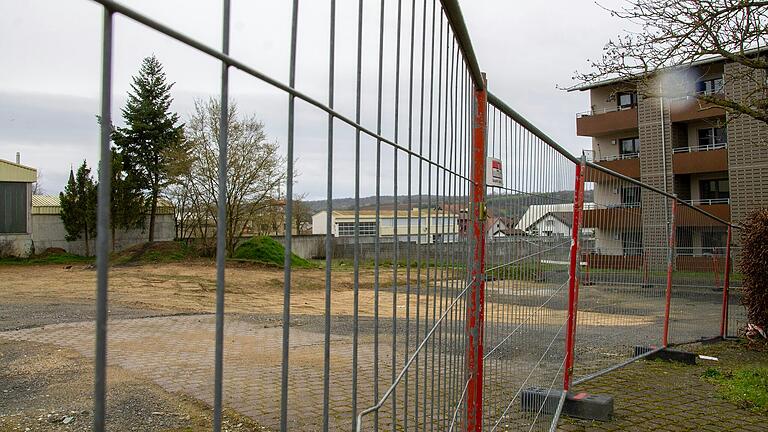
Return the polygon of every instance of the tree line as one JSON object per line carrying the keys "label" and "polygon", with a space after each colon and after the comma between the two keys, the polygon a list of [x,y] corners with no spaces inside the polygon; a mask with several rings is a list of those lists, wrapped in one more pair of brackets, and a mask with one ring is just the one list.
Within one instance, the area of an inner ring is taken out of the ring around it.
{"label": "tree line", "polygon": [[[213,252],[217,221],[220,122],[220,101],[214,98],[195,100],[194,109],[186,123],[181,123],[178,115],[171,110],[173,84],[168,81],[160,61],[154,55],[144,59],[138,73],[133,79],[126,104],[121,111],[124,126],[112,127],[111,226],[114,248],[115,230],[146,229],[149,243],[155,241],[158,208],[166,203],[174,206],[175,239],[197,242],[201,247]],[[267,136],[263,123],[253,116],[241,115],[235,101],[230,101],[228,128],[228,154],[226,196],[227,220],[227,251],[231,255],[240,238],[247,234],[279,234],[284,228],[282,186],[286,179],[286,160],[279,150],[279,144]],[[76,171],[71,170],[69,180],[60,197],[62,217],[69,241],[84,239],[86,246],[86,254],[90,254],[89,241],[96,236],[97,184],[87,164],[84,160]],[[295,197],[294,219],[291,223],[300,234],[312,219],[309,210],[299,197]]]}

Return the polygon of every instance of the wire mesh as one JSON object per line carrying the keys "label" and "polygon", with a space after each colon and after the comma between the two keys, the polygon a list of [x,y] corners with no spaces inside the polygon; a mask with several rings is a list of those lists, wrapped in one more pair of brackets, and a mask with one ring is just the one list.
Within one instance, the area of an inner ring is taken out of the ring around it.
{"label": "wire mesh", "polygon": [[668,245],[666,214],[669,210],[669,201],[666,197],[644,189],[630,181],[591,167],[587,169],[583,224],[581,232],[580,281],[578,295],[578,307],[574,374],[578,379],[609,367],[633,356],[633,346],[659,345],[662,341],[662,331],[665,308],[665,294]]}
{"label": "wire mesh", "polygon": [[727,253],[728,225],[721,221],[685,205],[678,205],[674,217],[676,227],[672,277],[672,293],[669,328],[669,343],[680,343],[710,338],[719,337],[720,332]]}
{"label": "wire mesh", "polygon": [[559,398],[563,380],[568,289],[568,269],[573,211],[574,162],[540,139],[498,107],[492,105],[489,115],[488,154],[492,168],[494,163],[500,163],[501,182],[489,187],[486,217],[487,246],[486,257],[486,302],[484,372],[484,430],[549,430],[554,412],[544,399],[533,399],[525,392],[533,388],[544,389],[555,398]]}
{"label": "wire mesh", "polygon": [[[266,428],[285,430],[551,430],[556,423],[568,374],[568,335],[575,338],[574,370],[579,379],[632,358],[632,346],[660,345],[668,329],[671,342],[718,335],[727,258],[727,224],[646,186],[579,161],[485,89],[456,1],[383,0],[379,3],[329,1],[321,13],[297,0],[292,1],[287,84],[229,55],[231,2],[223,0],[220,51],[115,1],[94,0],[104,7],[101,98],[102,123],[97,258],[95,353],[94,430],[103,431],[109,424],[107,384],[121,379],[106,367],[111,364],[142,374],[163,389],[190,395],[212,406],[211,429],[221,431],[227,409],[252,417]],[[216,266],[209,281],[193,280],[188,268],[179,268],[175,277],[200,289],[193,314],[132,320],[111,314],[107,333],[109,281],[110,140],[114,15],[166,35],[221,67],[216,166]],[[256,81],[285,99],[286,138],[283,209],[285,254],[282,278],[266,279],[226,261],[229,129],[231,80]],[[326,184],[324,209],[313,218],[324,237],[321,269],[295,269],[292,219],[302,155],[319,147],[325,163],[310,181]],[[326,100],[301,87],[298,50],[307,18],[328,23]],[[728,336],[740,328],[738,268],[734,269],[726,318]],[[348,41],[354,62],[344,65],[338,51]],[[346,66],[355,70],[353,82],[339,79],[336,74]],[[56,327],[53,336],[67,337],[77,325]],[[245,300],[227,294],[239,290],[250,293]],[[352,191],[351,205],[336,207]],[[255,305],[261,295],[272,300]],[[83,337],[80,347],[95,342]],[[533,389],[546,397],[530,397]]]}

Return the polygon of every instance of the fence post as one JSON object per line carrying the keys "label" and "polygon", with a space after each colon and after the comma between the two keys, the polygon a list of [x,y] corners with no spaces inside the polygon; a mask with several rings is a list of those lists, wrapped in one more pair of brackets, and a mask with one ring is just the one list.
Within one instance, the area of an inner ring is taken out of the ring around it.
{"label": "fence post", "polygon": [[669,322],[671,303],[672,287],[674,264],[676,241],[677,203],[676,199],[672,199],[672,207],[668,249],[667,266],[666,294],[665,307],[665,313],[662,344],[665,349],[668,345]]}
{"label": "fence post", "polygon": [[722,308],[721,319],[720,336],[724,339],[727,335],[727,322],[728,316],[729,294],[730,277],[731,267],[731,252],[732,232],[732,228],[729,224],[727,234],[727,241],[725,259],[726,257],[723,289]]}
{"label": "fence post", "polygon": [[470,238],[471,268],[471,284],[466,309],[466,334],[468,342],[466,356],[466,373],[468,377],[467,394],[467,431],[478,432],[482,431],[483,337],[484,330],[485,244],[486,231],[485,222],[486,217],[485,200],[486,184],[487,96],[485,83],[482,83],[482,89],[474,91],[474,110],[472,144],[472,178],[473,184],[471,193],[472,205],[472,230]]}
{"label": "fence post", "polygon": [[580,264],[579,239],[581,225],[583,218],[584,187],[586,166],[584,156],[582,156],[581,164],[576,165],[573,214],[572,231],[572,239],[569,260],[569,269],[568,308],[566,342],[565,365],[563,388],[567,392],[570,388],[573,375],[575,339],[576,329],[576,319],[578,299],[579,277],[578,268]]}

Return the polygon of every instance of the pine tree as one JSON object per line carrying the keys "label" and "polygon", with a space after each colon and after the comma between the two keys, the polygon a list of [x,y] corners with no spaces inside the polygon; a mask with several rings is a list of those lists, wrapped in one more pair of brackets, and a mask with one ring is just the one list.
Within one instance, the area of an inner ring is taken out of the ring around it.
{"label": "pine tree", "polygon": [[112,139],[122,154],[125,171],[135,180],[142,191],[146,194],[150,212],[149,229],[149,242],[154,241],[154,230],[158,198],[164,187],[173,180],[174,164],[180,153],[184,154],[183,124],[178,124],[178,115],[169,110],[173,100],[170,93],[173,83],[168,83],[161,63],[154,55],[144,59],[138,75],[134,76],[126,105],[121,112],[126,126],[115,128]]}
{"label": "pine tree", "polygon": [[112,243],[113,251],[115,248],[115,231],[118,229],[131,229],[142,228],[146,220],[146,200],[141,190],[141,183],[132,172],[125,170],[122,154],[113,149],[112,155],[111,204],[111,219]]}
{"label": "pine tree", "polygon": [[61,217],[67,234],[65,237],[67,241],[73,241],[83,238],[85,243],[86,256],[90,256],[90,240],[96,236],[97,186],[91,176],[91,171],[84,160],[76,174],[71,171],[69,179],[64,191],[60,193]]}

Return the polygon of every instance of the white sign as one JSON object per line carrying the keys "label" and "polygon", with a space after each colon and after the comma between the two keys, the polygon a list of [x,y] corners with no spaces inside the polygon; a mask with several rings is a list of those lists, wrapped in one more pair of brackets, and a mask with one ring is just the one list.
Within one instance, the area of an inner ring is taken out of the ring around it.
{"label": "white sign", "polygon": [[499,159],[488,157],[486,167],[486,185],[493,187],[503,187],[504,185],[503,178],[502,161]]}

